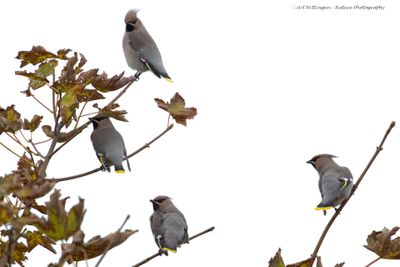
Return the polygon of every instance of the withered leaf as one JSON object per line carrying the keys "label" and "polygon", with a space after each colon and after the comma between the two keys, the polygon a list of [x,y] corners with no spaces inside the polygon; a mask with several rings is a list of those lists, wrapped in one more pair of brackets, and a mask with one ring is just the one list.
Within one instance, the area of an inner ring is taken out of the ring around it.
{"label": "withered leaf", "polygon": [[16,263],[20,265],[20,266],[24,266],[23,262],[26,260],[27,260],[26,253],[29,252],[29,248],[24,244],[22,242],[18,242],[16,245],[14,250],[12,254],[12,263]]}
{"label": "withered leaf", "polygon": [[97,76],[98,70],[99,69],[90,69],[92,70],[85,71],[80,73],[77,79],[79,81],[85,85],[85,86],[91,84]]}
{"label": "withered leaf", "polygon": [[303,260],[303,261],[292,264],[287,265],[286,267],[311,267],[311,264],[312,260],[310,257],[309,259]]}
{"label": "withered leaf", "polygon": [[108,105],[103,108],[99,108],[97,103],[96,103],[92,106],[100,111],[98,111],[99,116],[100,114],[108,116],[113,118],[117,120],[128,122],[128,121],[124,115],[128,113],[124,110],[114,110],[119,107],[119,104],[115,103],[109,106],[110,105]]}
{"label": "withered leaf", "polygon": [[7,195],[12,193],[16,190],[20,190],[18,189],[22,188],[23,184],[20,178],[20,176],[17,172],[13,172],[13,173],[5,175],[4,177],[0,177],[0,199],[4,198]]}
{"label": "withered leaf", "polygon": [[62,245],[63,257],[67,257],[67,261],[71,264],[72,262],[84,260],[93,258],[98,256],[104,253],[108,246],[111,241],[110,249],[111,249],[119,245],[125,241],[133,234],[137,232],[129,229],[122,232],[116,232],[108,235],[104,237],[96,236],[89,240],[89,241],[82,244],[79,243],[65,244]]}
{"label": "withered leaf", "polygon": [[9,132],[14,133],[22,128],[22,121],[20,118],[20,113],[19,113],[14,109],[15,105],[11,105],[4,109],[0,107],[0,135],[4,132]]}
{"label": "withered leaf", "polygon": [[[41,75],[37,73],[30,73],[26,71],[16,71],[15,74],[18,75],[27,77],[30,81],[29,86],[33,89],[37,89],[45,85],[49,82],[46,78]],[[25,93],[27,93],[27,91],[22,91]],[[29,93],[30,95],[32,94],[30,93]]]}
{"label": "withered leaf", "polygon": [[[77,128],[65,133],[66,132],[60,132],[59,135],[57,142],[61,143],[66,142],[73,138],[84,130],[88,125],[89,124],[83,124],[83,125]],[[50,138],[54,138],[54,133],[52,130],[51,126],[47,125],[43,125],[42,128],[42,129],[46,136]]]}
{"label": "withered leaf", "polygon": [[274,257],[270,259],[269,263],[269,267],[285,267],[285,265],[283,259],[281,255],[281,250],[280,247]]}
{"label": "withered leaf", "polygon": [[363,246],[375,253],[382,258],[387,259],[400,259],[400,237],[392,238],[400,228],[396,226],[390,230],[386,228],[380,231],[373,231],[367,238],[367,245]]}
{"label": "withered leaf", "polygon": [[93,101],[95,100],[104,99],[105,97],[100,93],[96,90],[90,89],[85,89],[81,91],[80,94],[77,95],[77,98],[80,103],[85,102]]}
{"label": "withered leaf", "polygon": [[55,245],[55,242],[44,235],[38,231],[27,231],[21,236],[26,239],[29,250],[30,251],[31,251],[38,245],[40,245],[52,252],[56,254],[56,252],[52,245]]}
{"label": "withered leaf", "polygon": [[339,263],[334,266],[336,267],[343,267],[345,263],[343,262],[344,263]]}
{"label": "withered leaf", "polygon": [[70,49],[61,49],[57,51],[57,58],[65,60],[70,59],[67,56],[67,54],[72,50]]}
{"label": "withered leaf", "polygon": [[58,57],[54,54],[48,51],[41,46],[33,46],[31,50],[29,51],[19,51],[17,57],[15,58],[23,60],[21,62],[21,63],[20,67],[24,67],[26,65],[30,63],[30,64],[35,65],[44,61],[50,58],[54,58]]}
{"label": "withered leaf", "polygon": [[44,116],[34,115],[32,119],[29,121],[26,119],[24,119],[23,128],[24,130],[28,130],[32,132],[33,132],[37,129],[41,122]]}
{"label": "withered leaf", "polygon": [[160,99],[156,98],[154,99],[158,106],[160,108],[168,112],[175,120],[178,123],[186,126],[186,120],[194,118],[197,114],[197,109],[193,107],[187,108],[185,106],[185,101],[183,97],[178,93],[174,93],[176,94],[171,98],[170,102],[166,102]]}
{"label": "withered leaf", "polygon": [[15,195],[19,197],[21,199],[33,199],[41,197],[45,195],[52,190],[56,183],[57,182],[51,181],[46,180],[44,181],[31,182],[24,185],[21,189],[17,190],[14,191]]}
{"label": "withered leaf", "polygon": [[[25,184],[27,183],[36,181],[38,177],[35,171],[34,165],[31,159],[27,157],[24,152],[22,157],[18,160],[17,166],[17,170],[13,172],[19,174],[19,179]],[[16,189],[18,190],[22,189],[20,188],[21,189]]]}
{"label": "withered leaf", "polygon": [[135,79],[133,76],[127,77],[123,77],[124,73],[123,71],[120,75],[115,75],[109,79],[107,74],[103,72],[101,75],[97,75],[94,79],[92,83],[92,86],[96,89],[101,92],[105,92],[114,91],[119,89]]}
{"label": "withered leaf", "polygon": [[8,203],[4,202],[0,202],[0,225],[2,225],[8,223],[12,218],[13,214],[13,210],[12,206]]}
{"label": "withered leaf", "polygon": [[40,231],[50,238],[54,240],[59,240],[66,239],[73,235],[79,229],[83,219],[84,213],[84,200],[79,197],[79,203],[73,206],[67,214],[65,209],[65,205],[67,198],[60,199],[60,190],[54,190],[54,193],[50,195],[50,201],[46,202],[47,212],[48,219],[46,220],[42,218],[40,222],[35,222],[34,224]]}

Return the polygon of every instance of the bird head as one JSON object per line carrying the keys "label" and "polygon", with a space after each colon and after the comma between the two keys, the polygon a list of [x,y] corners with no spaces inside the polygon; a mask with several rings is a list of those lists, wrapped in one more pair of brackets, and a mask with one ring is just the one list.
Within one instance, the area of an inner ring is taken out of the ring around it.
{"label": "bird head", "polygon": [[94,129],[95,129],[100,126],[104,126],[112,123],[111,122],[109,118],[109,117],[103,114],[99,114],[94,117],[88,119],[92,122]]}
{"label": "bird head", "polygon": [[336,156],[329,154],[319,154],[315,156],[311,159],[306,162],[306,163],[310,164],[315,168],[317,169],[317,165],[315,164],[321,160],[331,159],[336,157]]}
{"label": "bird head", "polygon": [[153,204],[153,210],[155,211],[165,206],[169,206],[167,205],[171,204],[171,198],[167,196],[161,195],[149,201]]}
{"label": "bird head", "polygon": [[138,20],[137,15],[137,11],[138,13],[139,9],[132,9],[128,11],[125,17],[126,31],[128,32],[133,31]]}

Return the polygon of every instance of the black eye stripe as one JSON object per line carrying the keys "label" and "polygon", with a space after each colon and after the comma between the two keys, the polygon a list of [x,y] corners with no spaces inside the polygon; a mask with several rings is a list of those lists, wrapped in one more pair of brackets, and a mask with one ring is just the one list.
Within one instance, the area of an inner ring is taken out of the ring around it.
{"label": "black eye stripe", "polygon": [[130,32],[134,30],[134,27],[132,23],[128,23],[127,25],[126,23],[126,32]]}

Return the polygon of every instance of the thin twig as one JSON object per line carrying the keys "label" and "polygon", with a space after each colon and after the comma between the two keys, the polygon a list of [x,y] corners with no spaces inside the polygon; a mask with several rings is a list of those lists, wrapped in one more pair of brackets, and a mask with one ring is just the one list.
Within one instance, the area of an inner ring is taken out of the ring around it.
{"label": "thin twig", "polygon": [[31,95],[33,98],[35,100],[42,106],[51,113],[53,113],[50,108],[49,108],[38,99],[34,96],[36,95],[31,94]]}
{"label": "thin twig", "polygon": [[44,156],[38,149],[35,144],[32,140],[32,135],[31,138],[29,141],[29,142],[32,146],[36,153],[39,157],[44,158]]}
{"label": "thin twig", "polygon": [[[106,255],[109,250],[117,237],[117,235],[114,235],[114,238],[108,243],[106,248],[104,252],[96,264],[95,267],[98,267],[103,259]],[[130,215],[128,214],[125,219],[121,226],[119,228],[116,233],[119,234],[126,223],[130,218]]]}
{"label": "thin twig", "polygon": [[[143,150],[149,147],[150,147],[150,145],[160,138],[170,130],[172,129],[174,124],[172,124],[161,133],[150,141],[134,152],[128,155],[127,158],[130,158],[141,152]],[[57,178],[49,179],[51,181],[61,182],[64,181],[71,180],[86,176],[97,172],[101,170],[103,168],[99,167],[92,170],[79,174],[71,176],[61,178]]]}
{"label": "thin twig", "polygon": [[369,267],[370,266],[381,259],[381,257],[379,257],[377,258],[371,262],[366,265],[365,267]]}
{"label": "thin twig", "polygon": [[127,84],[123,90],[106,105],[107,106],[111,106],[121,97],[134,82],[139,80],[139,78],[141,74],[141,72],[136,72],[132,81]]}
{"label": "thin twig", "polygon": [[1,142],[0,141],[0,145],[7,149],[7,150],[16,156],[21,159],[22,157],[15,152],[11,149],[6,146],[6,145]]}
{"label": "thin twig", "polygon": [[[163,253],[163,251],[158,251],[158,252],[145,259],[138,263],[132,266],[133,267],[137,267],[142,265],[157,257],[162,255]],[[189,238],[189,241],[194,239],[202,235],[212,231],[216,228],[215,227],[211,227]]]}
{"label": "thin twig", "polygon": [[30,156],[34,170],[36,175],[38,176],[38,172],[35,161],[34,160],[33,155],[29,147],[27,147],[28,153]]}
{"label": "thin twig", "polygon": [[52,140],[52,138],[49,138],[49,139],[37,142],[33,143],[35,145],[39,145],[45,143],[46,143]]}
{"label": "thin twig", "polygon": [[344,201],[342,203],[336,211],[326,226],[320,237],[320,238],[311,256],[311,266],[312,266],[318,254],[318,252],[326,235],[330,228],[333,223],[352,196],[363,179],[365,175],[371,166],[375,159],[383,148],[383,145],[386,140],[387,137],[390,133],[392,129],[395,125],[395,121],[392,121],[383,138],[380,144],[376,149],[375,153],[374,154],[370,160],[354,186],[353,187],[350,196]]}
{"label": "thin twig", "polygon": [[85,102],[82,108],[76,121],[74,129],[76,129],[78,125],[79,121],[82,116],[83,111],[85,108],[88,102]]}

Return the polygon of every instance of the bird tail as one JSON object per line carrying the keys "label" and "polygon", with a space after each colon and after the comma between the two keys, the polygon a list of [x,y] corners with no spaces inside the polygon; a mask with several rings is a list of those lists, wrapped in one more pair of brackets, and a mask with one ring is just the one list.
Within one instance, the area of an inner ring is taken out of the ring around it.
{"label": "bird tail", "polygon": [[334,207],[328,204],[325,204],[321,202],[316,208],[315,206],[315,210],[321,210],[325,211],[330,209]]}
{"label": "bird tail", "polygon": [[173,80],[169,77],[164,77],[165,80],[170,83],[173,83]]}
{"label": "bird tail", "polygon": [[114,166],[115,172],[115,173],[122,174],[126,173],[125,172],[125,171],[122,165],[116,165]]}
{"label": "bird tail", "polygon": [[167,252],[169,251],[173,253],[176,253],[177,251],[178,250],[169,248],[165,247],[162,247],[163,252],[164,251],[168,251]]}

